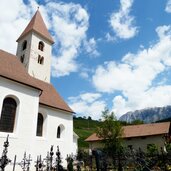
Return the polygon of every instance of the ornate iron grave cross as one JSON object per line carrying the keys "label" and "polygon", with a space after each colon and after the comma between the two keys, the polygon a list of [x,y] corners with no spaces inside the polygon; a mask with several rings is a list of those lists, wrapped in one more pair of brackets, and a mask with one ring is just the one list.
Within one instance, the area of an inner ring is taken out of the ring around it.
{"label": "ornate iron grave cross", "polygon": [[53,168],[53,154],[54,156],[53,148],[53,144],[50,149],[50,152],[47,152],[47,155],[45,159],[44,160],[46,164],[46,169],[47,171],[51,171]]}
{"label": "ornate iron grave cross", "polygon": [[43,163],[43,159],[42,161],[41,155],[36,157],[38,158],[37,159],[35,167],[36,167],[36,171],[43,171],[43,169],[45,166]]}
{"label": "ornate iron grave cross", "polygon": [[31,162],[32,161],[30,153],[28,157],[27,158],[26,153],[25,151],[24,156],[21,162],[18,163],[18,165],[20,165],[23,171],[29,171]]}
{"label": "ornate iron grave cross", "polygon": [[4,143],[4,149],[2,153],[2,155],[0,159],[0,171],[4,171],[5,167],[12,161],[7,157],[8,150],[9,142],[8,140],[9,136],[8,134],[6,140]]}

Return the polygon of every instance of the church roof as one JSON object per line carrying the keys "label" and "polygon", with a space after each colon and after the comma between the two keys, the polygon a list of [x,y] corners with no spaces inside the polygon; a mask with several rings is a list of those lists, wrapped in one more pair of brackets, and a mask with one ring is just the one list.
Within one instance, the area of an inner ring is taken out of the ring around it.
{"label": "church roof", "polygon": [[41,92],[39,103],[50,107],[73,113],[72,109],[68,106],[62,98],[57,92],[53,86],[53,85],[37,79],[32,77],[29,75],[24,67],[16,56],[6,52],[2,50],[0,50],[0,77],[6,78],[33,88],[40,90],[42,93]]}
{"label": "church roof", "polygon": [[37,11],[34,16],[33,16],[31,20],[25,29],[22,33],[17,40],[17,42],[22,38],[29,33],[29,32],[34,31],[39,34],[52,43],[54,43],[54,41],[49,32],[46,26],[40,13],[38,9]]}

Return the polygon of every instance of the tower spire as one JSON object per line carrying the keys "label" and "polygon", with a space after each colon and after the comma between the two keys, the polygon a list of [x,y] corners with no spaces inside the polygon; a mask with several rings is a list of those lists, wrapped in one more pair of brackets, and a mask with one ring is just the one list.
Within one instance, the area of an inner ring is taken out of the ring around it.
{"label": "tower spire", "polygon": [[25,36],[32,31],[36,32],[36,33],[41,35],[42,36],[46,39],[52,44],[54,43],[54,41],[49,32],[45,24],[41,15],[39,11],[39,5],[38,8],[35,14],[32,18],[28,25],[27,25],[25,29],[22,33],[17,40],[17,42],[23,38]]}

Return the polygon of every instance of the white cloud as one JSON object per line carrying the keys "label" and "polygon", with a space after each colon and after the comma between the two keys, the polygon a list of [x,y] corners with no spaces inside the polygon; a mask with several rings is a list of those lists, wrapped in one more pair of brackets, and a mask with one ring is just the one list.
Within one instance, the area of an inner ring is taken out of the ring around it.
{"label": "white cloud", "polygon": [[[171,104],[171,98],[165,95],[170,94],[171,88],[170,86],[163,86],[159,84],[155,83],[155,79],[158,78],[159,74],[162,73],[171,67],[171,26],[161,26],[156,29],[159,39],[154,45],[152,45],[147,49],[140,49],[136,54],[129,53],[125,55],[120,63],[117,63],[114,61],[105,62],[104,65],[98,66],[92,79],[94,85],[98,91],[104,92],[113,93],[117,91],[121,91],[123,96],[116,96],[113,100],[113,108],[117,113],[119,115],[125,113],[126,111],[138,109],[152,106],[167,105]],[[161,79],[158,80],[161,82]]]}
{"label": "white cloud", "polygon": [[[54,31],[54,35],[56,40],[57,40],[57,46],[54,48],[58,48],[57,56],[55,55],[53,56],[52,69],[52,76],[56,77],[68,75],[72,72],[74,72],[78,71],[79,65],[76,60],[77,57],[80,51],[81,45],[82,47],[83,42],[87,40],[86,32],[87,32],[89,25],[89,15],[86,10],[79,5],[78,4],[70,3],[67,4],[62,2],[58,3],[53,2],[49,2],[46,6],[47,6],[49,12],[48,12],[51,17],[52,30]],[[50,12],[53,11],[53,13]]]}
{"label": "white cloud", "polygon": [[[129,14],[133,3],[133,0],[120,0],[120,8],[118,12],[115,12],[111,14],[109,22],[111,27],[113,30],[116,36],[117,37],[123,39],[128,39],[134,37],[138,32],[138,30],[136,26],[134,26],[134,21],[135,23],[134,17]],[[114,38],[112,38],[112,36],[108,32],[106,36],[108,41],[112,40],[113,42]]]}
{"label": "white cloud", "polygon": [[168,0],[166,5],[165,10],[167,13],[171,13],[171,0]]}
{"label": "white cloud", "polygon": [[29,8],[25,8],[27,7],[23,4],[22,0],[15,0],[11,1],[3,0],[1,2],[0,9],[1,13],[0,18],[1,27],[0,28],[0,48],[4,50],[6,50],[13,53],[16,53],[16,48],[17,44],[15,43],[17,39],[23,30],[25,25],[27,24],[28,20],[30,17],[30,12]]}
{"label": "white cloud", "polygon": [[45,22],[49,29],[50,26],[49,19],[47,15],[47,13],[45,9],[45,6],[41,5],[38,5],[36,1],[34,0],[30,0],[28,4],[27,5],[21,0],[12,0],[14,1],[6,0],[2,0],[1,2],[0,9],[1,13],[0,18],[1,27],[0,28],[0,48],[14,54],[16,53],[17,45],[16,41],[17,39],[25,28],[33,15],[36,11],[38,6],[40,7],[39,11],[40,10]]}
{"label": "white cloud", "polygon": [[116,37],[113,36],[109,33],[107,33],[105,37],[107,41],[112,42],[116,41]]}
{"label": "white cloud", "polygon": [[84,41],[84,46],[87,53],[91,56],[96,57],[100,55],[100,54],[97,50],[97,43],[95,39],[93,38],[92,38],[89,40]]}
{"label": "white cloud", "polygon": [[92,118],[97,120],[97,119],[101,118],[101,114],[104,109],[106,105],[104,101],[99,99],[101,98],[101,94],[97,93],[83,93],[76,97],[70,97],[69,100],[69,105],[77,114],[87,116],[91,116]]}
{"label": "white cloud", "polygon": [[80,73],[80,77],[84,79],[88,79],[89,77],[88,73],[84,71]]}

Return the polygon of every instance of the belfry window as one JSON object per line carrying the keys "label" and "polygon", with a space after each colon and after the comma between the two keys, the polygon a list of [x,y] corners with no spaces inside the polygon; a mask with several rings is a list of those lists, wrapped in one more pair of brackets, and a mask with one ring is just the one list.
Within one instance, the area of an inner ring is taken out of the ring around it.
{"label": "belfry window", "polygon": [[17,105],[16,101],[12,98],[8,97],[4,99],[3,104],[3,105],[0,118],[0,131],[3,132],[13,132],[14,128],[15,121],[16,111]]}
{"label": "belfry window", "polygon": [[25,50],[27,47],[27,41],[25,40],[22,45],[22,50]]}
{"label": "belfry window", "polygon": [[20,58],[21,63],[25,63],[24,62],[25,55],[23,54]]}
{"label": "belfry window", "polygon": [[44,64],[44,57],[40,55],[38,55],[38,63],[42,65]]}
{"label": "belfry window", "polygon": [[43,136],[43,125],[44,119],[42,114],[40,113],[38,113],[37,124],[37,128],[36,135],[39,136]]}
{"label": "belfry window", "polygon": [[38,49],[42,51],[44,50],[44,44],[41,40],[38,45]]}

